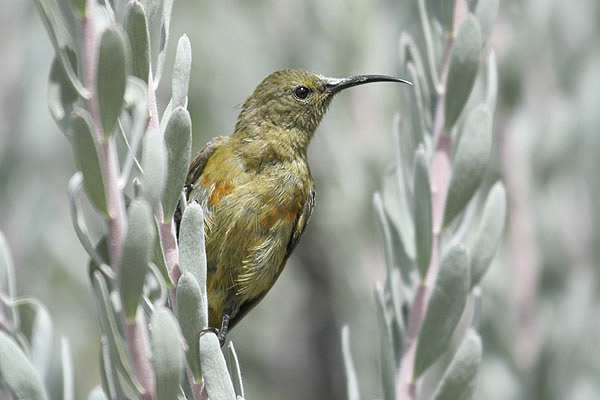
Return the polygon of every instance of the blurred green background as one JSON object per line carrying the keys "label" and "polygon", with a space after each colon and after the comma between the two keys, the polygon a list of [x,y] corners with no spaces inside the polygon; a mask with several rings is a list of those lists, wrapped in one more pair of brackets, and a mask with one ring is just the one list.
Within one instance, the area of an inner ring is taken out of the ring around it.
{"label": "blurred green background", "polygon": [[[600,304],[599,300],[600,230],[600,161],[600,3],[595,0],[579,0],[576,4],[556,0],[502,1],[497,26],[487,46],[495,50],[499,73],[499,97],[495,119],[495,156],[490,175],[500,174],[508,190],[509,210],[505,240],[483,285],[483,315],[481,325],[484,352],[477,399],[600,399]],[[380,398],[378,344],[372,287],[385,279],[384,260],[373,219],[371,203],[373,192],[380,188],[382,171],[393,161],[392,119],[400,110],[400,87],[381,84],[351,89],[335,99],[308,152],[317,186],[317,205],[308,230],[282,276],[265,300],[231,333],[241,364],[248,399],[341,399],[346,395],[340,347],[340,327],[348,323],[363,398]],[[71,340],[75,359],[78,399],[100,382],[98,370],[99,330],[87,275],[86,257],[72,229],[66,192],[67,180],[75,170],[69,144],[50,116],[46,104],[47,77],[54,52],[32,1],[4,0],[0,17],[0,228],[6,235],[15,261],[19,294],[36,296],[51,310],[57,341],[62,334]],[[169,54],[172,61],[177,37],[184,33],[190,37],[194,57],[188,105],[193,119],[194,150],[198,150],[213,136],[231,134],[241,104],[263,77],[280,68],[299,67],[338,77],[362,73],[398,74],[398,37],[404,29],[421,41],[416,3],[372,0],[210,2],[183,0],[175,1]],[[171,88],[163,85],[159,102],[164,108]]]}

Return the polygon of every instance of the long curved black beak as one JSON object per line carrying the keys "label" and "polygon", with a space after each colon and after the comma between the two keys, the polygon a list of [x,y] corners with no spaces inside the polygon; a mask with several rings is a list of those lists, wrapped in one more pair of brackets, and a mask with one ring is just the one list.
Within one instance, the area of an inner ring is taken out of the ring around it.
{"label": "long curved black beak", "polygon": [[351,87],[374,82],[397,82],[412,85],[412,83],[406,80],[399,78],[390,76],[382,75],[358,75],[345,78],[338,79],[334,78],[327,78],[327,82],[325,92],[330,94],[334,94],[344,89]]}

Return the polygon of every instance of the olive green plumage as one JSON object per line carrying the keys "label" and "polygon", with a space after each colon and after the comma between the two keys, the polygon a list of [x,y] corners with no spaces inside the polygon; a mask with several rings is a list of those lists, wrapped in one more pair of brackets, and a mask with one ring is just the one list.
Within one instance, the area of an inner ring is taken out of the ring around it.
{"label": "olive green plumage", "polygon": [[360,84],[378,81],[406,82],[401,79],[376,75],[366,75],[340,79],[327,78],[304,70],[282,70],[272,74],[262,81],[243,105],[234,132],[231,136],[214,138],[193,160],[186,182],[188,202],[196,201],[203,207],[205,214],[206,251],[207,259],[207,286],[210,327],[221,328],[220,337],[224,341],[224,335],[255,305],[259,302],[273,285],[306,228],[314,207],[315,189],[307,158],[307,148],[334,95],[342,89]]}

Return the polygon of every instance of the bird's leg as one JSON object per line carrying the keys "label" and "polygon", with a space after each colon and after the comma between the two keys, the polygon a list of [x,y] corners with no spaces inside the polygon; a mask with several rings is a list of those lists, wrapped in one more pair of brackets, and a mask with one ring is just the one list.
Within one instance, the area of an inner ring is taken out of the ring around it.
{"label": "bird's leg", "polygon": [[221,328],[219,329],[212,327],[208,327],[200,331],[200,335],[202,335],[209,332],[214,333],[217,337],[222,348],[224,344],[228,330],[228,327],[230,319],[229,313],[224,313],[222,320]]}
{"label": "bird's leg", "polygon": [[230,319],[230,315],[226,312],[223,316],[222,321],[221,328],[218,333],[217,336],[219,340],[221,348],[224,345],[226,337],[228,331],[228,327]]}

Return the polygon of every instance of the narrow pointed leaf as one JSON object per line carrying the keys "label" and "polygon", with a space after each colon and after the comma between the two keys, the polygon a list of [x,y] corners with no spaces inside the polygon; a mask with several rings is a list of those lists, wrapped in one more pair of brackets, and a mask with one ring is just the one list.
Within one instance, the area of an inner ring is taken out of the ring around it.
{"label": "narrow pointed leaf", "polygon": [[232,383],[233,383],[236,395],[242,398],[245,398],[240,366],[236,351],[232,341],[230,341],[227,346],[228,354],[227,362],[228,368],[232,377]]}
{"label": "narrow pointed leaf", "polygon": [[115,390],[120,391],[120,384],[116,378],[116,369],[120,371],[128,384],[134,390],[137,395],[143,394],[143,389],[137,381],[129,360],[129,356],[126,347],[125,342],[119,331],[117,318],[104,276],[100,271],[95,271],[92,276],[92,286],[95,296],[97,305],[99,320],[104,337],[102,345],[102,361],[104,365],[102,369],[106,372],[107,383],[111,382],[110,377],[115,378],[114,386]]}
{"label": "narrow pointed leaf", "polygon": [[86,98],[89,96],[89,92],[83,85],[79,79],[69,59],[69,56],[65,48],[61,47],[61,43],[65,40],[59,39],[56,28],[55,17],[56,12],[52,8],[51,2],[47,0],[34,0],[43,22],[47,30],[50,40],[66,74],[69,79],[71,84],[82,98]]}
{"label": "narrow pointed leaf", "polygon": [[0,330],[0,380],[5,388],[10,392],[15,399],[21,399],[42,400],[47,398],[42,381],[33,366],[24,353],[14,340],[4,332]]}
{"label": "narrow pointed leaf", "polygon": [[387,315],[382,288],[376,285],[375,294],[378,320],[380,343],[380,355],[381,375],[383,391],[383,396],[384,400],[394,400],[396,389],[395,378],[395,358],[392,345],[391,328],[389,319]]}
{"label": "narrow pointed leaf", "polygon": [[192,56],[191,45],[188,37],[184,34],[179,40],[176,52],[173,74],[172,85],[172,91],[173,107],[185,107],[186,100],[188,92],[188,88],[192,62]]}
{"label": "narrow pointed leaf", "polygon": [[182,273],[188,272],[193,275],[202,291],[203,300],[203,304],[207,304],[206,289],[206,260],[204,230],[204,215],[201,206],[196,203],[191,203],[186,207],[182,218],[179,236],[179,241],[180,265]]}
{"label": "narrow pointed leaf", "polygon": [[48,310],[42,303],[35,299],[31,298],[22,298],[13,303],[20,315],[20,329],[26,338],[30,346],[31,361],[39,376],[46,376],[50,364],[53,348],[53,324]]}
{"label": "narrow pointed leaf", "polygon": [[478,22],[474,17],[469,16],[461,25],[456,36],[451,56],[447,81],[445,97],[445,123],[446,131],[449,131],[455,123],[462,111],[467,101],[472,90],[479,66],[479,61],[482,44],[481,34]]}
{"label": "narrow pointed leaf", "polygon": [[444,213],[444,226],[448,225],[466,206],[479,186],[489,160],[492,143],[492,118],[485,105],[480,105],[470,113],[465,123],[463,132],[456,150]]}
{"label": "narrow pointed leaf", "polygon": [[485,43],[491,34],[498,15],[499,5],[500,0],[478,0],[475,11],[475,15],[479,23],[481,28],[482,40],[482,44],[486,44]]}
{"label": "narrow pointed leaf", "polygon": [[438,20],[445,29],[446,33],[451,33],[453,28],[455,2],[446,0],[428,0],[427,3],[428,7],[431,11],[432,15]]}
{"label": "narrow pointed leaf", "polygon": [[496,183],[490,191],[486,200],[480,223],[472,249],[471,266],[471,286],[477,285],[487,270],[491,262],[503,235],[506,216],[506,193],[502,183]]}
{"label": "narrow pointed leaf", "polygon": [[419,80],[419,76],[415,66],[412,62],[408,62],[406,66],[408,78],[413,84],[413,90],[407,91],[408,103],[409,104],[411,124],[412,128],[410,132],[404,132],[404,134],[412,135],[415,144],[420,145],[424,142],[424,138],[426,134],[424,105],[423,102],[422,88]]}
{"label": "narrow pointed leaf", "polygon": [[123,250],[123,256],[119,276],[119,290],[124,311],[129,321],[134,321],[137,310],[142,294],[143,286],[150,258],[155,233],[153,228],[152,215],[150,208],[147,203],[141,200],[134,200],[129,207],[128,214],[128,228]]}
{"label": "narrow pointed leaf", "polygon": [[154,210],[157,206],[161,199],[166,179],[167,167],[167,156],[163,136],[156,130],[150,130],[145,136],[143,140],[142,163],[142,167],[144,172],[142,178],[142,194]]}
{"label": "narrow pointed leaf", "polygon": [[188,272],[184,272],[180,277],[177,288],[176,295],[178,318],[182,333],[187,345],[186,358],[196,382],[201,382],[202,378],[202,370],[200,362],[199,341],[200,331],[208,326],[207,306],[203,301],[201,290],[196,280],[192,274]]}
{"label": "narrow pointed leaf", "polygon": [[[64,69],[58,55],[55,55],[50,72],[47,95],[48,105],[50,112],[57,123],[64,131],[67,127],[67,121],[73,110],[73,105],[78,98],[77,92]],[[65,49],[69,60],[73,68],[77,69],[77,62],[76,53],[70,48]]]}
{"label": "narrow pointed leaf", "polygon": [[[393,254],[394,249],[393,246],[391,229],[389,219],[384,210],[381,197],[377,191],[373,197],[373,203],[376,217],[376,221],[378,226],[381,239],[383,243],[385,255],[388,278],[384,291],[386,295],[391,296],[394,313],[397,316],[401,315],[401,305],[405,300],[403,291],[402,293],[403,284],[401,274],[395,262]],[[398,285],[391,284],[392,281]],[[396,341],[392,342],[396,345]]]}
{"label": "narrow pointed leaf", "polygon": [[430,298],[418,337],[413,374],[414,379],[418,378],[427,368],[437,360],[446,349],[455,328],[460,319],[462,313],[465,306],[469,290],[470,276],[470,263],[467,248],[460,243],[451,247],[442,259],[437,279]]}
{"label": "narrow pointed leaf", "polygon": [[166,58],[167,47],[169,42],[170,26],[173,2],[173,0],[163,0],[162,3],[163,6],[162,11],[160,33],[160,41],[156,72],[155,78],[154,80],[155,88],[158,87],[163,71]]}
{"label": "narrow pointed leaf", "polygon": [[498,76],[496,59],[495,52],[491,50],[488,57],[487,68],[488,66],[487,74],[487,78],[486,103],[489,110],[493,113],[496,107],[498,91]]}
{"label": "narrow pointed leaf", "polygon": [[111,357],[111,352],[105,335],[101,339],[100,369],[102,386],[110,399],[120,399],[125,398],[123,388],[118,378],[117,367]]}
{"label": "narrow pointed leaf", "polygon": [[85,190],[93,204],[101,211],[108,215],[108,211],[106,197],[104,181],[99,153],[96,143],[93,136],[92,125],[90,115],[84,110],[78,109],[74,111],[72,124],[73,134],[73,148],[74,156],[77,166],[83,175],[83,182]]}
{"label": "narrow pointed leaf", "polygon": [[113,133],[118,118],[121,112],[130,60],[129,47],[126,34],[119,25],[111,25],[102,33],[99,50],[97,76],[97,94],[100,117],[106,138]]}
{"label": "narrow pointed leaf", "polygon": [[425,279],[431,258],[433,232],[432,223],[432,201],[430,180],[428,163],[426,153],[422,147],[417,150],[415,157],[414,190],[414,216],[416,255],[416,259],[420,274],[421,279]]}
{"label": "narrow pointed leaf", "polygon": [[192,140],[191,119],[188,111],[182,107],[178,107],[173,112],[166,127],[165,134],[165,138],[167,149],[168,161],[166,186],[163,195],[163,201],[164,219],[167,223],[171,221],[179,200],[187,174],[190,165]]}
{"label": "narrow pointed leaf", "polygon": [[174,288],[174,284],[169,274],[166,263],[163,247],[160,234],[158,234],[159,230],[159,223],[155,218],[155,230],[157,233],[155,237],[153,248],[153,254],[152,261],[157,267],[162,277],[165,281],[167,285],[170,289]]}
{"label": "narrow pointed leaf", "polygon": [[208,395],[210,399],[231,400],[235,400],[236,396],[232,381],[228,373],[226,363],[222,352],[221,351],[219,341],[216,335],[212,333],[201,334],[199,339],[200,357],[205,386]]}
{"label": "narrow pointed leaf", "polygon": [[342,352],[346,377],[347,397],[348,400],[359,400],[360,396],[358,380],[352,357],[349,334],[349,329],[347,325],[344,325],[341,330]]}
{"label": "narrow pointed leaf", "polygon": [[74,377],[73,364],[70,345],[66,337],[61,337],[61,361],[62,383],[62,400],[71,400],[75,399],[74,388]]}
{"label": "narrow pointed leaf", "polygon": [[373,206],[375,213],[380,239],[383,244],[387,273],[389,275],[394,267],[393,251],[389,221],[383,207],[383,202],[380,194],[377,191],[373,196]]}
{"label": "narrow pointed leaf", "polygon": [[128,6],[127,17],[125,25],[131,46],[132,74],[147,83],[148,82],[150,62],[150,40],[147,20],[145,11],[141,3],[137,1],[129,1]]}
{"label": "narrow pointed leaf", "polygon": [[441,382],[433,396],[433,400],[469,400],[473,399],[476,387],[478,371],[481,360],[482,350],[481,341],[478,335],[474,332],[470,332],[461,345],[444,375]]}
{"label": "narrow pointed leaf", "polygon": [[152,361],[154,369],[156,381],[156,400],[168,400],[176,398],[179,391],[179,383],[182,377],[183,367],[183,354],[178,325],[172,313],[167,308],[160,308],[152,314],[150,322],[150,337],[152,353]]}
{"label": "narrow pointed leaf", "polygon": [[13,279],[13,273],[12,258],[4,235],[0,230],[0,292],[9,294],[9,299],[11,299],[12,295],[11,291],[14,284]]}

